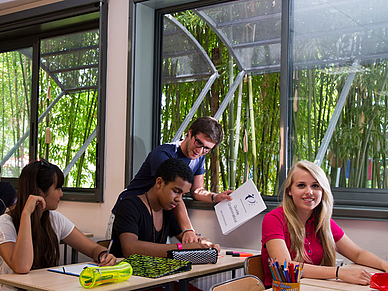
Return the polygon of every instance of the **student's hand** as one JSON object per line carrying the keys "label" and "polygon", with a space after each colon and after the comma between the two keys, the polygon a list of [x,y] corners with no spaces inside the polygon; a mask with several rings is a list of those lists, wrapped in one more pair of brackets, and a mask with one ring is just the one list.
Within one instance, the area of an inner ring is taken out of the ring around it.
{"label": "student's hand", "polygon": [[109,253],[105,259],[105,256],[104,255],[102,256],[100,260],[101,260],[101,263],[98,264],[99,267],[104,266],[111,266],[115,265],[116,261],[116,257],[114,255],[110,254]]}
{"label": "student's hand", "polygon": [[362,268],[340,268],[338,274],[338,278],[346,282],[363,285],[369,285],[372,274],[370,273],[366,270]]}
{"label": "student's hand", "polygon": [[30,215],[35,211],[36,207],[40,204],[43,210],[44,209],[46,208],[46,203],[43,197],[42,196],[34,195],[29,195],[29,196],[23,209],[23,213]]}
{"label": "student's hand", "polygon": [[183,244],[182,247],[184,249],[201,249],[199,248],[207,249],[211,247],[217,249],[219,253],[220,251],[220,247],[218,244],[214,244],[209,241],[206,241],[202,240],[202,243],[198,242],[192,243]]}
{"label": "student's hand", "polygon": [[185,244],[193,242],[198,242],[199,240],[198,236],[196,235],[194,231],[187,231],[183,233],[182,239],[182,243]]}
{"label": "student's hand", "polygon": [[217,204],[218,203],[226,199],[228,200],[232,200],[232,197],[230,196],[229,195],[234,191],[230,190],[226,190],[226,191],[219,193],[215,194],[214,196],[214,200]]}

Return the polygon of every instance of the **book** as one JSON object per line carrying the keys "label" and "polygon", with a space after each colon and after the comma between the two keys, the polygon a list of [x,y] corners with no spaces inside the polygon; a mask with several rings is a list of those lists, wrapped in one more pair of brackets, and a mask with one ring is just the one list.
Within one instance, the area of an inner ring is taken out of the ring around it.
{"label": "book", "polygon": [[48,271],[56,272],[64,274],[76,276],[80,276],[80,274],[83,270],[84,268],[89,267],[96,267],[99,265],[87,263],[89,264],[70,265],[66,265],[61,267],[53,268],[48,269]]}
{"label": "book", "polygon": [[267,208],[261,196],[252,180],[248,180],[236,190],[229,195],[234,199],[232,201],[224,200],[219,203],[215,206],[215,212],[223,234],[226,235],[228,234],[260,213]]}

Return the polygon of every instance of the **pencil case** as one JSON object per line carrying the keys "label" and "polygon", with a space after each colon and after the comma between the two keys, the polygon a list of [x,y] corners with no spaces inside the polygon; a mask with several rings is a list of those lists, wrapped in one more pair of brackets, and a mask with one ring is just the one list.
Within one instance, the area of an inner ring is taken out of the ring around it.
{"label": "pencil case", "polygon": [[211,248],[207,248],[209,249],[189,249],[171,250],[167,251],[167,257],[170,258],[178,260],[182,260],[191,262],[193,264],[213,264],[217,263],[218,256],[218,252],[217,249]]}
{"label": "pencil case", "polygon": [[388,273],[376,273],[372,275],[370,282],[370,288],[372,289],[376,289],[382,291],[388,291]]}
{"label": "pencil case", "polygon": [[133,271],[131,265],[127,262],[123,261],[118,264],[114,266],[94,267],[87,267],[81,272],[79,277],[79,281],[82,287],[87,288],[91,288],[103,284],[107,283],[120,282],[128,280],[131,276]]}

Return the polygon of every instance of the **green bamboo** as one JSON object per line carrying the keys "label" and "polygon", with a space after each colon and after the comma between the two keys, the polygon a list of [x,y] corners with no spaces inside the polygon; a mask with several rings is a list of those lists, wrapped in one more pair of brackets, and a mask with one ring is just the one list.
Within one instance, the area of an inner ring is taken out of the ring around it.
{"label": "green bamboo", "polygon": [[243,82],[242,80],[239,86],[238,97],[237,106],[236,127],[236,131],[234,148],[233,155],[233,163],[231,179],[230,189],[234,191],[235,183],[236,171],[237,163],[237,159],[239,147],[240,137],[241,119],[242,99]]}
{"label": "green bamboo", "polygon": [[[228,173],[228,179],[229,187],[230,191],[235,189],[236,159],[236,155],[234,154],[235,150],[234,140],[235,136],[234,129],[234,100],[232,100],[229,104],[228,118],[229,124],[228,122],[229,130],[229,147],[228,158],[229,162]],[[229,87],[230,89],[233,83],[233,58],[230,52],[228,53],[229,59]],[[236,134],[238,133],[238,129],[236,129]]]}
{"label": "green bamboo", "polygon": [[248,81],[249,95],[248,93],[249,99],[249,106],[251,131],[251,138],[252,150],[253,170],[253,180],[256,185],[257,183],[257,167],[256,160],[257,162],[256,149],[256,145],[255,124],[254,118],[253,103],[253,98],[252,81],[252,77],[250,74],[248,77]]}
{"label": "green bamboo", "polygon": [[312,127],[311,114],[311,110],[312,86],[313,81],[312,78],[312,70],[308,70],[308,96],[307,113],[308,117],[307,122],[308,131],[307,132],[308,138],[307,136],[308,144],[308,159],[310,162],[313,158],[312,151],[312,130],[311,125]]}

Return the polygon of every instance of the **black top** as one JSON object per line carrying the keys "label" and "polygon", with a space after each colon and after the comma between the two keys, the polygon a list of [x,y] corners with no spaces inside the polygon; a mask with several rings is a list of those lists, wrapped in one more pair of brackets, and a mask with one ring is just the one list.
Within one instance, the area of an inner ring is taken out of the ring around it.
{"label": "black top", "polygon": [[0,181],[0,215],[4,213],[7,207],[9,207],[14,204],[16,197],[16,191],[14,187],[8,182]]}
{"label": "black top", "polygon": [[123,257],[119,236],[123,233],[132,233],[138,236],[138,240],[150,242],[166,243],[167,239],[167,235],[171,237],[175,236],[181,233],[181,230],[171,210],[163,210],[164,230],[163,228],[159,231],[155,231],[155,242],[154,239],[154,233],[152,227],[153,226],[151,216],[148,209],[141,199],[137,196],[131,196],[122,199],[118,205],[113,227],[112,236],[113,242],[111,250],[111,253],[117,257]]}

